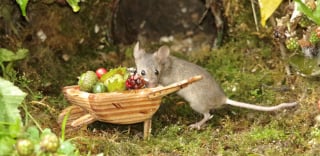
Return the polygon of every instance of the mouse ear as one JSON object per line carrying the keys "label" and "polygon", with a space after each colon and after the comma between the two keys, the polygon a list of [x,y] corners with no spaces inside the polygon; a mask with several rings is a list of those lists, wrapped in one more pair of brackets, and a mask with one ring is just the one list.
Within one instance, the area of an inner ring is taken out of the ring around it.
{"label": "mouse ear", "polygon": [[141,48],[140,50],[139,43],[138,41],[135,45],[134,50],[134,58],[137,59],[143,57],[141,56],[145,54],[145,51],[142,49]]}
{"label": "mouse ear", "polygon": [[153,54],[154,58],[160,62],[160,63],[164,63],[166,61],[170,54],[170,50],[168,46],[161,46],[158,51]]}

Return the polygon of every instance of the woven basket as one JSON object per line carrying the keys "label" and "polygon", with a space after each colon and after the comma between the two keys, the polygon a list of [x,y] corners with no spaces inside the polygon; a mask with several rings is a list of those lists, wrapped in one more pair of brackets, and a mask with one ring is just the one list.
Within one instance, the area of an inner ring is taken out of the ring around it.
{"label": "woven basket", "polygon": [[92,93],[84,92],[79,90],[79,86],[67,86],[63,88],[63,92],[65,97],[72,105],[63,110],[60,114],[57,121],[61,124],[65,115],[69,113],[69,116],[67,122],[67,126],[76,128],[81,126],[86,125],[98,120],[99,121],[116,124],[131,124],[135,123],[144,122],[144,137],[147,138],[151,130],[151,119],[154,114],[158,109],[161,102],[161,98],[166,95],[179,90],[183,88],[192,83],[202,79],[202,76],[194,76],[187,80],[183,80],[167,86],[163,87],[161,86],[153,88],[149,88],[134,90],[129,90],[120,92],[100,93]]}

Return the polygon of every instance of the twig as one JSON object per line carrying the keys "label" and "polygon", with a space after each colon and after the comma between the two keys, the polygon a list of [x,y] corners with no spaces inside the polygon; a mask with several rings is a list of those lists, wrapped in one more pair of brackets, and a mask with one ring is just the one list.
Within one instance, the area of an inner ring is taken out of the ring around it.
{"label": "twig", "polygon": [[207,8],[203,13],[201,18],[198,22],[198,25],[201,25],[205,18],[210,8]]}
{"label": "twig", "polygon": [[34,104],[35,104],[43,106],[47,108],[50,112],[52,115],[55,111],[56,113],[56,110],[48,105],[49,104],[44,103],[44,101],[45,101],[47,97],[45,97],[39,101],[32,101],[29,103]]}
{"label": "twig", "polygon": [[43,128],[42,130],[41,126],[33,117],[28,111],[25,105],[22,105],[22,107],[24,110],[27,116],[29,116],[31,119],[35,124],[41,132],[43,132]]}
{"label": "twig", "polygon": [[[283,42],[279,42],[279,46],[282,60],[286,60],[287,57],[286,52],[287,51],[285,46]],[[286,63],[285,68],[285,72],[286,70],[287,75],[291,75],[293,73],[291,73],[289,65]]]}
{"label": "twig", "polygon": [[253,0],[251,0],[251,5],[253,13],[255,25],[256,26],[256,30],[259,31],[258,20],[257,19],[256,10],[255,9]]}
{"label": "twig", "polygon": [[[280,49],[281,59],[285,61],[287,58],[287,50],[285,44],[283,42],[279,41],[278,44]],[[292,74],[290,70],[289,64],[287,62],[285,65],[285,70],[287,74],[287,75],[291,75]],[[276,24],[274,16],[272,16],[271,15],[270,20],[272,27],[276,27]]]}

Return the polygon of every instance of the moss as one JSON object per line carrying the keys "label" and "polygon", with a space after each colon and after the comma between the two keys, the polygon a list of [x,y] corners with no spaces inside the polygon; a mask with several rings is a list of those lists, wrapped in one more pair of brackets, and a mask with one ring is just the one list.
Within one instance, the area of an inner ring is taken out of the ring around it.
{"label": "moss", "polygon": [[282,130],[271,127],[262,127],[256,126],[258,127],[254,127],[248,135],[248,139],[253,143],[250,144],[255,144],[255,143],[263,141],[264,142],[270,142],[279,140],[283,140],[287,139],[285,131],[282,128]]}

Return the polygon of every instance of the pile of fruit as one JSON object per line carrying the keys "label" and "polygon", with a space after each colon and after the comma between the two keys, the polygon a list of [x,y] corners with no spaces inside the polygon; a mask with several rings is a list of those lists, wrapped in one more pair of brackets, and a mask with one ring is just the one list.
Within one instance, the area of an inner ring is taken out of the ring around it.
{"label": "pile of fruit", "polygon": [[88,71],[82,74],[81,75],[78,82],[81,91],[89,92],[92,93],[96,93],[111,92],[128,90],[135,89],[140,89],[145,87],[145,82],[143,78],[135,72],[131,72],[125,67],[120,67],[108,70],[104,68],[98,68],[95,72],[93,71]]}

